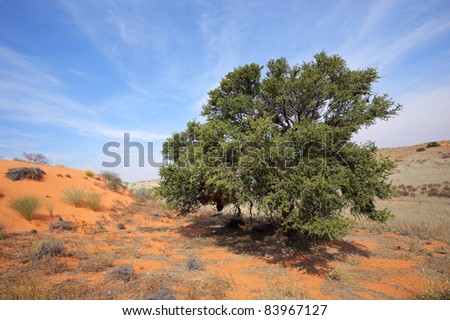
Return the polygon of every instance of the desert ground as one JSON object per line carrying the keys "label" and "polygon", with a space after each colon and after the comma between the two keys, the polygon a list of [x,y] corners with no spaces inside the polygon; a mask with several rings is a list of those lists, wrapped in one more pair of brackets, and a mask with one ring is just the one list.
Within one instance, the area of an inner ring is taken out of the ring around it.
{"label": "desert ground", "polygon": [[[398,165],[391,179],[398,195],[390,201],[378,201],[377,206],[390,208],[395,217],[385,225],[356,220],[354,229],[343,240],[314,243],[289,238],[272,230],[257,219],[240,226],[229,227],[230,213],[216,214],[212,208],[205,208],[194,214],[183,217],[165,208],[161,201],[152,196],[144,201],[136,196],[140,189],[154,187],[158,182],[143,182],[110,190],[108,181],[98,175],[59,166],[46,166],[0,159],[0,299],[449,299],[450,201],[450,141],[439,141],[440,147],[426,148],[426,144],[406,147],[379,150],[379,155],[389,157]],[[40,205],[36,216],[29,221],[10,207],[13,200],[29,194],[39,198]],[[9,169],[18,167],[39,167],[46,173],[41,181],[29,179],[13,181],[5,176]],[[69,192],[81,189],[85,196],[78,205],[70,204]],[[88,194],[100,194],[100,206],[92,206],[88,201]],[[424,146],[424,152],[415,151]]]}

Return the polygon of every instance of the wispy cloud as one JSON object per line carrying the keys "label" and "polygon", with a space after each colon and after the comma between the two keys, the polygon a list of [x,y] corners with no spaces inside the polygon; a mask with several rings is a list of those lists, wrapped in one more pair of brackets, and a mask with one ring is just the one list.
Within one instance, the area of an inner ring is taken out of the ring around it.
{"label": "wispy cloud", "polygon": [[[58,92],[59,88],[63,83],[46,71],[44,67],[36,64],[32,58],[9,49],[0,48],[0,57],[8,57],[0,65],[0,119],[8,121],[46,125],[72,131],[81,135],[92,135],[107,138],[122,138],[124,132],[131,132],[137,139],[152,140],[162,140],[168,135],[147,133],[143,130],[130,130],[130,127],[111,124],[104,122],[104,114],[97,111],[101,107],[93,105],[84,105]],[[15,76],[7,76],[12,74]]]}

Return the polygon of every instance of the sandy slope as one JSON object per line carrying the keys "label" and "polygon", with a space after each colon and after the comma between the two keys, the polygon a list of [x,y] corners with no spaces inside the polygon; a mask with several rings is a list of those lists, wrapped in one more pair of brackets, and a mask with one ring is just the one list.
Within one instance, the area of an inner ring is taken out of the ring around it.
{"label": "sandy slope", "polygon": [[[44,203],[46,201],[52,201],[55,205],[54,215],[59,216],[63,219],[72,221],[80,225],[87,223],[91,224],[98,220],[103,216],[108,214],[108,210],[118,201],[129,204],[132,200],[127,191],[123,191],[120,193],[110,191],[105,186],[105,182],[97,180],[93,178],[89,178],[81,171],[64,168],[49,166],[28,164],[30,163],[2,160],[0,160],[0,193],[4,196],[0,198],[0,224],[4,225],[9,232],[18,232],[29,231],[33,229],[39,230],[48,229],[48,225],[55,220],[49,214]],[[87,192],[97,192],[103,195],[102,203],[103,207],[101,211],[95,212],[86,208],[77,208],[67,203],[62,199],[63,191],[72,187],[82,188]],[[8,202],[12,199],[22,195],[34,195],[40,198],[43,203],[39,211],[39,215],[36,220],[29,222],[22,217],[8,206]],[[11,168],[22,167],[32,167],[35,166],[41,168],[46,174],[42,181],[29,180],[13,181],[5,177],[5,173]]]}

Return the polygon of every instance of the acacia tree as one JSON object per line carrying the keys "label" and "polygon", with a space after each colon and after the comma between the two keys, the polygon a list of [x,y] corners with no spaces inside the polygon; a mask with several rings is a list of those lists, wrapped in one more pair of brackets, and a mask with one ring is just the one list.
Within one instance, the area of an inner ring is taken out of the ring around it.
{"label": "acacia tree", "polygon": [[265,77],[261,77],[264,66],[249,64],[235,69],[224,77],[217,88],[209,92],[209,99],[201,114],[207,119],[204,123],[192,121],[187,124],[187,129],[170,137],[163,145],[163,156],[169,163],[159,171],[162,178],[158,192],[169,205],[183,214],[195,211],[201,206],[210,203],[215,203],[219,212],[226,205],[234,206],[236,214],[240,215],[242,206],[248,206],[278,225],[282,230],[294,232],[313,238],[339,238],[346,234],[351,225],[351,216],[384,222],[391,216],[387,209],[379,210],[374,205],[375,198],[386,199],[392,195],[392,189],[387,179],[393,168],[393,163],[386,158],[377,157],[375,143],[357,144],[350,139],[362,128],[396,115],[402,109],[385,94],[381,95],[372,92],[372,86],[379,78],[376,69],[351,70],[340,56],[322,52],[314,56],[314,61],[291,67],[284,58],[268,61]]}

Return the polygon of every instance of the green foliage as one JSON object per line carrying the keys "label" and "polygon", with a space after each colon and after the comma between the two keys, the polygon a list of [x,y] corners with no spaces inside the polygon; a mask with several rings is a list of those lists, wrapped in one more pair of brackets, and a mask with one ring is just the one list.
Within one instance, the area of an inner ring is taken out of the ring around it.
{"label": "green foliage", "polygon": [[161,181],[156,193],[167,201],[168,205],[183,214],[195,211],[204,204],[215,204],[219,212],[226,206],[233,206],[239,215],[243,206],[248,206],[278,225],[283,230],[314,238],[341,238],[351,226],[351,220],[343,212],[349,212],[356,217],[363,217],[382,223],[391,217],[387,210],[376,210],[374,203],[375,198],[387,199],[394,193],[387,179],[394,167],[389,159],[376,157],[376,147],[373,143],[359,144],[352,142],[352,138],[360,129],[394,116],[400,111],[401,106],[394,103],[386,94],[380,95],[373,93],[372,86],[379,78],[376,69],[350,70],[343,59],[337,55],[329,56],[323,52],[316,55],[314,61],[290,67],[285,58],[268,61],[265,77],[261,76],[262,66],[251,64],[237,68],[224,77],[217,88],[209,92],[209,99],[202,112],[206,119],[205,123],[192,121],[187,124],[186,130],[172,135],[163,145],[163,156],[169,163],[160,169]]}
{"label": "green foliage", "polygon": [[41,203],[39,198],[35,196],[29,195],[24,195],[26,196],[21,196],[10,201],[9,202],[9,207],[20,214],[27,220],[33,220],[36,216]]}
{"label": "green foliage", "polygon": [[437,142],[431,142],[427,144],[426,148],[440,147],[441,145]]}
{"label": "green foliage", "polygon": [[85,196],[85,192],[83,188],[78,188],[72,187],[74,188],[67,189],[63,191],[63,198],[66,202],[75,206],[76,207],[80,207],[82,204]]}
{"label": "green foliage", "polygon": [[416,152],[424,152],[426,149],[422,147],[420,147],[416,149]]}
{"label": "green foliage", "polygon": [[113,190],[111,191],[116,191],[120,188],[123,188],[124,186],[122,181],[118,173],[105,171],[99,175],[107,181],[106,185],[108,189]]}
{"label": "green foliage", "polygon": [[102,206],[101,204],[102,200],[102,194],[93,192],[92,193],[88,193],[85,195],[86,203],[87,207],[94,211],[98,211],[101,210]]}

